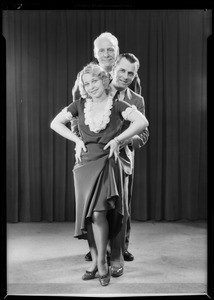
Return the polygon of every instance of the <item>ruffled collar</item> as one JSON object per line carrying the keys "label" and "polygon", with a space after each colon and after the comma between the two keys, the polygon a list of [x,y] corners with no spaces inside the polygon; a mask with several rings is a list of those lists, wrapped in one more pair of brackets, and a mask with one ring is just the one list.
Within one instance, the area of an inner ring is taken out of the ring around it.
{"label": "ruffled collar", "polygon": [[90,130],[96,133],[97,133],[106,128],[107,124],[110,122],[110,118],[111,110],[113,103],[113,98],[110,94],[108,97],[108,99],[106,105],[103,111],[96,114],[92,114],[92,109],[93,103],[92,99],[88,98],[86,98],[86,100],[84,110],[85,120],[85,124],[89,126]]}

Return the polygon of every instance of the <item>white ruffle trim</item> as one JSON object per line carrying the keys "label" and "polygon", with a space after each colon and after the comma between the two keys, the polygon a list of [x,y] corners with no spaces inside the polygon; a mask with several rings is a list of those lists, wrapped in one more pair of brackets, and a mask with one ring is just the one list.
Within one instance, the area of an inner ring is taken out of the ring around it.
{"label": "white ruffle trim", "polygon": [[70,111],[67,110],[67,108],[66,106],[63,110],[62,108],[62,112],[64,112],[65,118],[70,121],[71,121],[73,117]]}
{"label": "white ruffle trim", "polygon": [[85,117],[85,124],[89,126],[90,130],[96,133],[97,133],[106,128],[107,124],[110,122],[110,118],[111,110],[113,103],[113,98],[110,96],[109,95],[107,102],[107,103],[103,111],[92,115],[91,109],[92,109],[93,102],[92,99],[88,98],[86,99],[84,111]]}
{"label": "white ruffle trim", "polygon": [[132,105],[132,106],[125,109],[126,110],[122,112],[122,115],[125,120],[127,120],[128,117],[132,111],[136,111],[137,109],[138,108],[134,105]]}

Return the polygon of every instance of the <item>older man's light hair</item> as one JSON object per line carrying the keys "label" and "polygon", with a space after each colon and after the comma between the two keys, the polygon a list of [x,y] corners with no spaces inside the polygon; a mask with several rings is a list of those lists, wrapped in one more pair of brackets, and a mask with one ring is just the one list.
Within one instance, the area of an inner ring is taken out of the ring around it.
{"label": "older man's light hair", "polygon": [[114,49],[115,47],[115,53],[116,51],[118,55],[119,53],[118,39],[113,35],[109,32],[105,32],[101,34],[94,40],[94,54],[95,58],[98,58],[98,50],[99,50],[97,46],[97,44],[100,39],[104,39],[104,38],[109,40],[113,45]]}

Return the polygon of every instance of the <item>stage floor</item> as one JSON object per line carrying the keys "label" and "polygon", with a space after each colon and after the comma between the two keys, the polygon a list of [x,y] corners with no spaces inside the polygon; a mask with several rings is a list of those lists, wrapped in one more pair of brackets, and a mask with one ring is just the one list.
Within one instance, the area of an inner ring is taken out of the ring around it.
{"label": "stage floor", "polygon": [[109,285],[104,287],[100,285],[98,278],[85,282],[81,278],[90,263],[85,261],[84,257],[88,250],[87,242],[73,238],[74,223],[64,222],[58,222],[48,223],[44,222],[32,223],[7,223],[7,295],[31,295],[84,296],[103,296],[111,297],[157,295],[179,294],[184,295],[207,294],[207,223],[203,221],[189,222],[185,221],[173,222],[144,222],[132,221],[132,226],[129,250],[136,258],[131,262],[125,262],[124,275],[117,278],[112,277]]}

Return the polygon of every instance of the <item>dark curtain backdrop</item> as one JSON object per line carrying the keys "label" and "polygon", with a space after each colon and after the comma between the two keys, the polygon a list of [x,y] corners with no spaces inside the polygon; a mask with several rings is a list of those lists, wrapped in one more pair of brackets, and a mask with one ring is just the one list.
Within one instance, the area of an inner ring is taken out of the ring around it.
{"label": "dark curtain backdrop", "polygon": [[71,91],[78,71],[93,58],[93,41],[101,32],[109,31],[118,37],[121,52],[132,52],[139,58],[141,65],[139,71],[146,108],[146,114],[150,123],[150,137],[147,145],[136,152],[134,192],[132,203],[132,220],[173,220],[186,219],[191,220],[206,219],[207,215],[207,45],[207,39],[211,32],[211,11],[196,10],[49,10],[3,11],[3,35],[6,41],[6,85],[7,177],[7,222],[48,221],[75,221],[75,201],[72,169],[74,162],[74,145],[50,130],[50,122],[59,111],[70,103]]}

